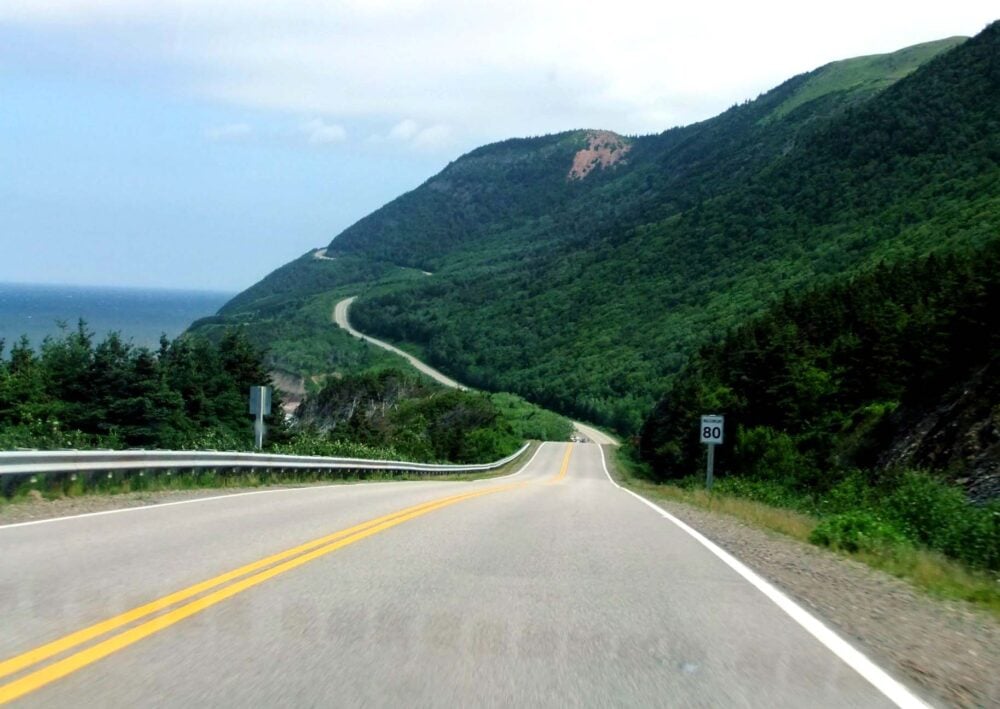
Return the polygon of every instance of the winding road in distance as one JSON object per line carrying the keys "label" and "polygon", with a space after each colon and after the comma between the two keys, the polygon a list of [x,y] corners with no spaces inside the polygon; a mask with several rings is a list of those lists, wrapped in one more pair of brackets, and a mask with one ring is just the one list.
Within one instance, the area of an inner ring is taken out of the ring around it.
{"label": "winding road in distance", "polygon": [[918,699],[800,608],[691,529],[609,480],[600,445],[545,442],[514,475],[476,481],[392,482],[277,489],[0,527],[0,701],[28,707],[467,706],[871,707],[922,706]]}
{"label": "winding road in distance", "polygon": [[[350,334],[403,357],[418,370],[446,386],[463,390],[471,389],[428,365],[412,355],[384,341],[365,334],[352,327],[349,321],[349,310],[352,303],[356,300],[356,296],[340,300],[335,306],[332,318],[334,323],[345,330]],[[573,420],[575,430],[588,440],[601,445],[617,445],[618,441],[611,436],[593,427]]]}

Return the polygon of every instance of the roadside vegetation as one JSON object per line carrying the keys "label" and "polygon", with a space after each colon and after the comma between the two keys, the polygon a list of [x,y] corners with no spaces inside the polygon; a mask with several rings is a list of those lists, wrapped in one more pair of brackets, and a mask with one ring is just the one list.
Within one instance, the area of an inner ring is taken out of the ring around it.
{"label": "roadside vegetation", "polygon": [[[248,426],[247,399],[250,386],[271,383],[260,353],[238,329],[227,332],[216,344],[204,338],[161,339],[159,350],[135,347],[115,332],[98,342],[82,320],[76,328],[44,340],[36,353],[25,338],[13,344],[7,357],[0,356],[0,448],[99,448],[250,449],[253,431]],[[275,400],[275,413],[267,419],[273,443],[288,443],[289,433],[280,414],[280,397]]]}
{"label": "roadside vegetation", "polygon": [[336,440],[349,440],[376,447],[391,447],[407,459],[464,462],[482,462],[499,459],[515,451],[526,440],[568,440],[573,427],[567,419],[539,408],[512,394],[495,394],[447,389],[415,373],[390,368],[330,378],[318,393],[307,400],[300,410],[298,420],[304,436],[322,436]]}
{"label": "roadside vegetation", "polygon": [[[0,340],[0,449],[195,449],[244,451],[253,449],[252,420],[246,409],[249,386],[270,384],[265,354],[248,340],[243,330],[226,330],[215,340],[200,336],[185,336],[170,342],[163,338],[157,351],[131,345],[114,332],[98,343],[82,320],[75,329],[44,340],[37,353],[24,338],[15,343],[6,357]],[[279,392],[275,393],[265,449],[271,453],[444,463],[486,463],[511,455],[528,439],[567,440],[572,428],[569,421],[510,395],[449,390],[415,374],[393,369],[375,369],[347,377],[330,376],[320,390],[305,399],[300,418],[283,417]],[[63,476],[22,475],[0,477],[0,496],[8,498],[30,494],[73,495],[85,490],[100,492],[287,483],[330,478],[329,474],[263,472],[249,473],[205,470],[84,474]],[[370,477],[373,473],[347,472],[347,477]]]}
{"label": "roadside vegetation", "polygon": [[716,450],[720,492],[793,509],[820,519],[810,538],[817,543],[865,554],[906,543],[937,552],[975,568],[1000,572],[1000,499],[991,484],[1000,438],[997,398],[998,378],[987,373],[1000,370],[1000,241],[962,256],[930,257],[890,267],[881,267],[845,282],[790,297],[696,354],[661,399],[643,428],[637,449],[653,482],[683,480],[704,466],[704,449],[693,426],[702,412],[726,413],[726,442]]}

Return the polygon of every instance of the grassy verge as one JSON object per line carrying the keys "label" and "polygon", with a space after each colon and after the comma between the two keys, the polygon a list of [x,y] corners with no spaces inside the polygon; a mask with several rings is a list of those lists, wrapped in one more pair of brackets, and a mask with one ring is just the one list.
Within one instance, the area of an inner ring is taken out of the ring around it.
{"label": "grassy verge", "polygon": [[[833,545],[832,549],[838,553],[907,581],[917,588],[939,598],[967,601],[991,613],[1000,620],[1000,578],[987,572],[972,569],[939,553],[896,541],[876,541],[863,549],[851,550]],[[822,520],[817,516],[721,492],[654,483],[642,478],[643,464],[633,459],[625,449],[616,449],[607,455],[610,471],[619,483],[650,499],[678,502],[736,518],[752,526],[787,536],[808,543]]]}

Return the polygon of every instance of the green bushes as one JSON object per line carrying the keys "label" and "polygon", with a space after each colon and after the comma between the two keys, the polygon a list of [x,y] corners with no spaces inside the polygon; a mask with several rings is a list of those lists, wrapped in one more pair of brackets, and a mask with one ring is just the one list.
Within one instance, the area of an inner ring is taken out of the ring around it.
{"label": "green bushes", "polygon": [[[960,489],[939,480],[929,473],[906,470],[872,478],[858,470],[846,474],[834,485],[806,493],[777,479],[755,479],[743,477],[722,477],[715,485],[716,492],[740,497],[817,516],[822,520],[809,540],[814,543],[848,551],[889,554],[895,553],[903,546],[921,548],[941,553],[974,568],[1000,570],[1000,500],[985,506],[971,504]],[[692,477],[685,481],[690,485],[701,485],[701,479]]]}
{"label": "green bushes", "polygon": [[896,528],[880,519],[872,513],[865,511],[857,511],[834,515],[822,521],[811,533],[809,539],[811,543],[851,552],[864,552],[876,554],[884,554],[907,542]]}
{"label": "green bushes", "polygon": [[809,458],[801,453],[794,439],[786,433],[762,426],[749,428],[738,427],[732,462],[733,470],[744,476],[759,480],[771,480],[793,487],[808,487],[816,477],[815,466]]}
{"label": "green bushes", "polygon": [[879,507],[887,520],[912,542],[940,552],[974,566],[995,570],[1000,569],[1000,502],[981,507],[970,504],[960,490],[936,480],[925,474],[909,471],[903,473],[895,489],[879,501]]}
{"label": "green bushes", "polygon": [[[857,490],[858,502],[865,506],[857,510],[829,515],[817,527],[809,539],[814,543],[850,551],[884,553],[904,544],[936,551],[973,567],[995,571],[1000,570],[1000,504],[996,503],[981,507],[970,504],[960,491],[925,474],[909,471],[903,473],[897,487],[887,494],[878,495],[872,490]],[[837,494],[841,494],[844,488],[837,488]]]}

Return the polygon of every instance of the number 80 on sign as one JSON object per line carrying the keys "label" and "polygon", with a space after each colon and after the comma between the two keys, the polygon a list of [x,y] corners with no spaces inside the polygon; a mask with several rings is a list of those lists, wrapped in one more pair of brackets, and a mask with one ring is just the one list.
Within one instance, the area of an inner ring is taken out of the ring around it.
{"label": "number 80 on sign", "polygon": [[724,422],[724,417],[719,415],[704,415],[701,417],[700,430],[700,442],[707,444],[720,444],[723,442]]}

